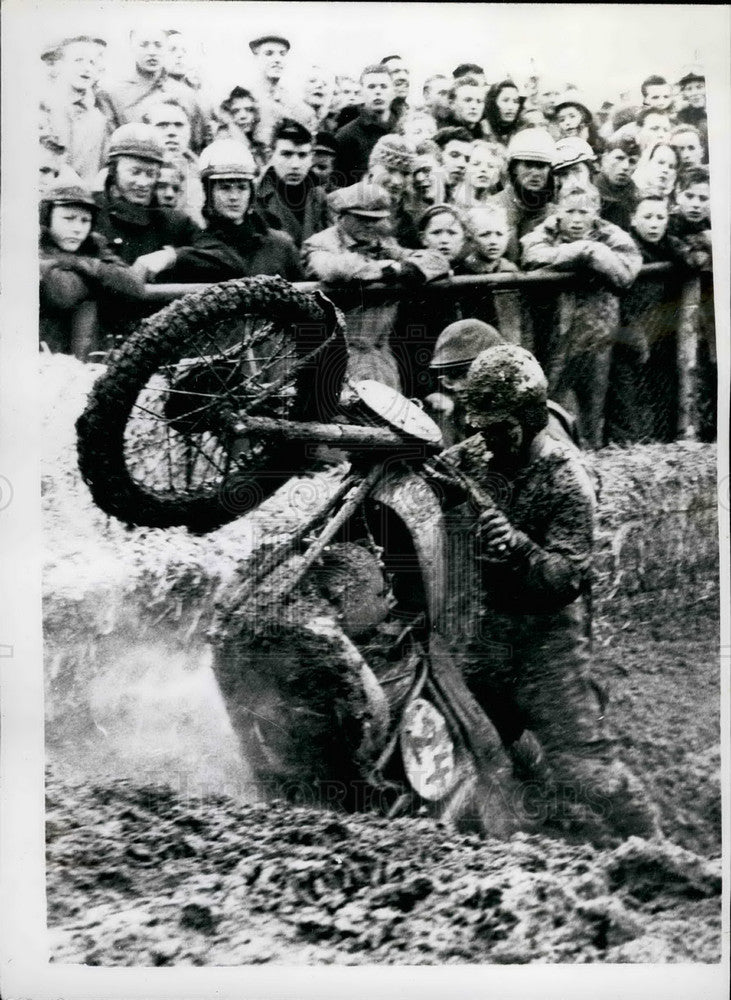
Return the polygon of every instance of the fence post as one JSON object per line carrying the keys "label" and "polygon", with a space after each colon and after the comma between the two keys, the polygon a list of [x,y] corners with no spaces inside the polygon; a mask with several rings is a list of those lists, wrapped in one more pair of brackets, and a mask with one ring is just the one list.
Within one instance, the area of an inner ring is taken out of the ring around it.
{"label": "fence post", "polygon": [[696,370],[698,343],[698,313],[700,302],[700,278],[696,277],[684,283],[681,294],[677,340],[678,394],[678,410],[677,431],[678,439],[695,440],[697,432],[697,413]]}

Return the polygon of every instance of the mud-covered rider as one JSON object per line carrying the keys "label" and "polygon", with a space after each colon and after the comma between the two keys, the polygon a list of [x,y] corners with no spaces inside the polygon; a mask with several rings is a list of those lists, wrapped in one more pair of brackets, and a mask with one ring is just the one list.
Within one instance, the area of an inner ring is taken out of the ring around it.
{"label": "mud-covered rider", "polygon": [[[649,835],[657,831],[655,816],[640,782],[618,759],[604,725],[603,706],[591,679],[589,643],[582,597],[589,585],[596,500],[592,484],[578,451],[548,434],[547,381],[541,368],[529,351],[504,343],[480,353],[469,368],[463,398],[468,424],[477,431],[454,461],[477,484],[486,483],[477,525],[484,607],[483,626],[468,643],[465,667],[471,686],[508,747],[530,729],[540,744],[543,760],[536,774],[541,791],[532,804],[549,825],[598,840],[608,836]],[[504,488],[494,489],[497,476]]]}

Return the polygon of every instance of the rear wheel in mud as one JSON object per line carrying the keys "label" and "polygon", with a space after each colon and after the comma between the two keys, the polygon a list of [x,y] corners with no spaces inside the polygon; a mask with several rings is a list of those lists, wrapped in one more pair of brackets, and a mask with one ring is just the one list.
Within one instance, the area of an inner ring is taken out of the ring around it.
{"label": "rear wheel in mud", "polygon": [[144,321],[94,387],[85,410],[77,422],[78,456],[81,473],[95,501],[104,511],[128,523],[163,528],[183,524],[196,531],[211,530],[254,508],[291,476],[301,472],[309,462],[308,448],[232,432],[236,419],[244,415],[303,420],[328,420],[336,410],[344,377],[346,354],[342,316],[322,293],[304,293],[277,277],[259,277],[222,283],[188,295]]}

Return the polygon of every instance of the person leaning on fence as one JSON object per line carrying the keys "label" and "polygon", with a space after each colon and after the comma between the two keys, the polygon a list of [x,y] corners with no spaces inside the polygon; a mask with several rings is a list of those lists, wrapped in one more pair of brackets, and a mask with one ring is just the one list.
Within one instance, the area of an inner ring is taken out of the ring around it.
{"label": "person leaning on fence", "polygon": [[331,284],[347,284],[353,289],[350,293],[335,299],[345,310],[349,356],[348,373],[352,379],[372,378],[397,389],[401,388],[398,365],[391,349],[390,340],[398,307],[398,295],[379,297],[369,305],[360,284],[366,282],[399,280],[417,284],[449,275],[449,264],[442,255],[433,251],[404,249],[390,234],[391,199],[388,192],[372,184],[362,182],[340,192],[338,221],[335,225],[311,237],[304,243],[302,252],[307,277]]}
{"label": "person leaning on fence", "polygon": [[558,329],[554,331],[547,373],[551,395],[577,413],[581,434],[589,448],[600,448],[603,443],[604,408],[610,368],[612,345],[619,321],[619,301],[617,293],[630,287],[640,271],[643,260],[632,238],[618,227],[599,218],[600,196],[595,187],[566,187],[561,192],[556,213],[522,239],[522,266],[528,270],[543,268],[573,272],[581,279],[576,288],[558,294]]}
{"label": "person leaning on fence", "polygon": [[467,422],[479,432],[460,449],[455,463],[482,488],[484,499],[472,498],[479,512],[475,527],[483,591],[484,626],[463,644],[462,659],[467,681],[498,730],[506,747],[514,746],[525,730],[530,730],[541,748],[531,770],[547,827],[600,841],[637,835],[647,837],[659,833],[656,814],[641,783],[617,757],[616,746],[605,729],[603,703],[591,678],[589,640],[591,624],[585,599],[590,583],[596,501],[590,478],[576,449],[561,444],[548,434],[547,381],[538,363],[528,352],[514,345],[495,345],[477,356],[469,369],[464,394]]}
{"label": "person leaning on fence", "polygon": [[91,194],[77,177],[76,184],[56,185],[44,194],[40,203],[39,263],[40,267],[40,313],[39,322],[40,340],[50,352],[72,354],[81,360],[87,360],[90,353],[101,348],[100,310],[125,302],[141,300],[145,288],[139,277],[112,252],[103,236],[92,229],[99,210]]}
{"label": "person leaning on fence", "polygon": [[[416,165],[416,151],[414,146],[398,134],[387,134],[378,140],[370,153],[367,172],[364,181],[388,192],[391,206],[391,225],[393,236],[401,246],[411,249],[417,249],[421,246],[413,208],[412,174]],[[350,196],[350,187],[333,191],[327,198],[331,226],[336,223],[340,204],[343,199],[347,202]]]}
{"label": "person leaning on fence", "polygon": [[256,166],[248,146],[234,140],[217,140],[204,150],[200,159],[201,175],[205,196],[203,214],[208,227],[197,236],[191,245],[178,253],[174,267],[163,276],[166,282],[213,282],[259,275],[279,275],[290,281],[302,280],[303,275],[297,250],[290,236],[279,230],[269,229],[264,222],[253,210]]}
{"label": "person leaning on fence", "polygon": [[[504,208],[493,203],[468,209],[464,215],[469,248],[462,265],[462,273],[477,275],[518,273],[518,266],[504,256],[510,235],[507,214]],[[516,289],[499,289],[482,288],[472,313],[500,329],[506,341],[527,346],[523,341],[520,291]]]}

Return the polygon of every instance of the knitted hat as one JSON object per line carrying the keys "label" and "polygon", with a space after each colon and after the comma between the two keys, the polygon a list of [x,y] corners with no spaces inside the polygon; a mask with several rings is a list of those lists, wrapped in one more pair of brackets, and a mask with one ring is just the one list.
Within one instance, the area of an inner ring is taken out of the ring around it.
{"label": "knitted hat", "polygon": [[389,134],[381,137],[372,149],[369,159],[369,166],[380,164],[386,167],[409,173],[413,171],[416,160],[416,152],[414,146],[402,137],[395,134]]}

